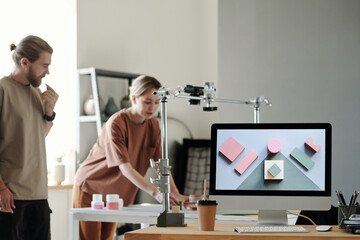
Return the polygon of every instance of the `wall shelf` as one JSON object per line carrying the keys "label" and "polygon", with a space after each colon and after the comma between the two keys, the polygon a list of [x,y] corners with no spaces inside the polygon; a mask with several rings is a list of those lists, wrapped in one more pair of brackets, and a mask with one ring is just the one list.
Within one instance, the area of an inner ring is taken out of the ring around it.
{"label": "wall shelf", "polygon": [[[77,129],[77,157],[76,170],[79,165],[87,156],[89,151],[100,134],[103,123],[107,121],[109,117],[102,114],[100,108],[100,98],[99,83],[107,82],[108,85],[103,90],[111,90],[116,92],[116,95],[124,95],[128,94],[128,88],[131,84],[133,79],[137,78],[141,74],[137,74],[106,70],[92,67],[90,68],[84,68],[78,69],[78,79],[77,83],[78,95],[77,119],[78,124]],[[94,99],[94,115],[84,115],[83,105],[85,100],[89,95],[93,95]],[[110,78],[127,83],[120,87],[110,80]]]}

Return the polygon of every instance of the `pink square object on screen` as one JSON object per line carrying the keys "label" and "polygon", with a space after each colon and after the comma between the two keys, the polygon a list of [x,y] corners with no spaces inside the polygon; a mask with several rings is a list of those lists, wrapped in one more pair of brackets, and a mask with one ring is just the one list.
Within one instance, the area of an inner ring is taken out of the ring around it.
{"label": "pink square object on screen", "polygon": [[244,149],[244,147],[232,137],[231,137],[220,147],[219,151],[231,161],[233,162],[239,155]]}
{"label": "pink square object on screen", "polygon": [[235,169],[241,174],[243,174],[252,163],[256,160],[258,156],[254,151],[250,150],[240,162],[236,167]]}
{"label": "pink square object on screen", "polygon": [[306,140],[305,144],[309,147],[314,151],[317,152],[321,149],[321,145],[319,144],[317,145],[313,143],[313,139],[310,137]]}

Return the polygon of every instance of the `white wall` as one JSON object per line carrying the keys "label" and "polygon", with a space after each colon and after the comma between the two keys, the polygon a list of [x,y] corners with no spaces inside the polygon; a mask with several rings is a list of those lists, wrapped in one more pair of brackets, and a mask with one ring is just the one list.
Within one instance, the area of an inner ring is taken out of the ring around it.
{"label": "white wall", "polygon": [[[75,104],[76,94],[75,90],[76,80],[76,5],[74,0],[56,0],[52,1],[44,0],[0,0],[0,27],[1,31],[0,44],[0,78],[11,73],[14,67],[9,46],[12,43],[17,44],[23,38],[28,35],[36,35],[44,39],[53,47],[54,51],[52,55],[52,63],[50,67],[50,74],[43,79],[43,82],[48,84],[54,88],[60,96],[55,109],[57,114],[54,125],[46,139],[46,143],[48,164],[48,169],[51,170],[54,156],[60,154],[67,152],[71,149],[75,149],[76,125]],[[51,234],[53,240],[69,239],[69,211],[71,204],[71,195],[72,189],[63,189],[53,190],[49,189],[49,205],[52,210],[51,219]],[[69,184],[72,182],[70,171],[74,169],[74,158],[68,159],[63,162],[67,165],[66,180]],[[40,89],[46,89],[43,83],[40,87]]]}
{"label": "white wall", "polygon": [[45,82],[55,89],[59,95],[59,99],[55,107],[56,117],[54,125],[46,139],[48,166],[50,170],[53,163],[54,156],[68,152],[75,149],[76,125],[76,111],[74,103],[76,96],[76,15],[76,6],[74,0],[57,0],[53,1],[41,0],[1,0],[0,5],[1,12],[0,17],[1,38],[0,36],[0,78],[11,73],[14,67],[9,46],[11,43],[18,44],[21,39],[28,35],[35,35],[40,37],[47,41],[53,48],[52,61],[50,68],[50,74],[43,79],[43,83],[39,89],[46,90]]}
{"label": "white wall", "polygon": [[[203,81],[217,81],[217,2],[213,0],[209,1],[201,0],[197,1],[189,0],[110,0],[101,2],[94,0],[77,0],[78,57],[77,64],[79,68],[94,67],[117,71],[146,74],[151,75],[159,79],[164,86],[172,88],[183,87],[187,84],[202,86]],[[217,113],[203,113],[200,107],[187,106],[187,101],[182,99],[171,99],[168,103],[168,115],[184,121],[190,128],[195,138],[210,138],[210,124],[217,120]]]}
{"label": "white wall", "polygon": [[[360,128],[357,123],[360,116],[360,25],[360,1],[354,0],[265,0],[221,0],[219,5],[219,95],[223,98],[247,99],[255,96],[266,95],[273,103],[272,108],[262,107],[260,115],[260,122],[330,122],[333,127],[333,194],[335,190],[342,190],[348,198],[355,190],[359,190],[360,174],[359,175],[360,163],[356,150],[360,144]],[[220,108],[219,117],[221,121],[249,122],[253,121],[252,109],[245,106],[224,105]]]}
{"label": "white wall", "polygon": [[[360,116],[359,106],[360,96],[357,91],[360,87],[360,54],[359,1],[355,0],[223,0],[219,1],[193,0],[112,0],[100,2],[93,0],[78,0],[78,68],[95,66],[95,67],[126,72],[143,73],[155,76],[166,86],[173,88],[187,84],[200,86],[203,81],[214,81],[218,91],[218,97],[233,99],[246,99],[262,95],[266,96],[274,103],[271,108],[263,106],[260,113],[260,122],[330,122],[333,126],[333,190],[340,189],[348,195],[358,188],[360,163],[354,150],[360,144],[357,120]],[[251,107],[242,105],[218,104],[220,111],[213,113],[202,113],[198,107],[187,105],[186,101],[179,99],[169,100],[168,114],[185,122],[191,129],[195,137],[210,137],[210,123],[218,121],[227,122],[253,122],[253,111]]]}

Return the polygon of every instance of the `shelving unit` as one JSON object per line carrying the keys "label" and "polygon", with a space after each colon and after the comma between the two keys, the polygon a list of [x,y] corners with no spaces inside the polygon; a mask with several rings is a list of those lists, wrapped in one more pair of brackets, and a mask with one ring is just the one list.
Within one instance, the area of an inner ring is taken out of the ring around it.
{"label": "shelving unit", "polygon": [[[78,118],[77,139],[77,158],[76,169],[79,165],[86,157],[90,149],[96,141],[97,138],[100,134],[103,123],[108,119],[101,114],[100,105],[100,97],[107,95],[105,90],[111,91],[121,98],[128,93],[128,88],[131,84],[133,80],[141,74],[136,74],[113,71],[95,68],[83,68],[78,70],[78,77],[77,86],[79,97],[78,95],[77,113]],[[89,95],[93,95],[94,99],[94,105],[95,115],[85,115],[84,113],[83,106],[84,102]],[[120,84],[113,82],[110,79],[122,80]],[[104,91],[101,94],[99,83],[100,82],[105,84],[100,84]]]}

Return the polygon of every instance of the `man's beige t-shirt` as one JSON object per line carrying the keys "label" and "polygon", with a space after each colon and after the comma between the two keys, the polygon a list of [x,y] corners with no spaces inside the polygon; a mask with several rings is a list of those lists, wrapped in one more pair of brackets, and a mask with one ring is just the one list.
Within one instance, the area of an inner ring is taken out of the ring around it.
{"label": "man's beige t-shirt", "polygon": [[47,199],[47,169],[45,147],[45,128],[43,116],[44,110],[39,88],[35,88],[30,85],[26,86],[19,83],[8,77],[5,77],[0,80],[0,174],[5,184],[10,190],[16,200],[32,200]]}
{"label": "man's beige t-shirt", "polygon": [[131,121],[124,110],[121,110],[110,117],[110,118],[104,125],[101,134],[96,143],[91,150],[89,155],[84,161],[76,173],[75,184],[81,187],[82,191],[92,194],[96,193],[101,194],[118,194],[124,201],[125,206],[132,203],[138,188],[128,180],[121,172],[119,168],[120,164],[129,162],[143,177],[150,165],[149,159],[153,158],[156,160],[161,157],[161,135],[158,121],[154,118],[145,120],[143,124],[136,124]]}

